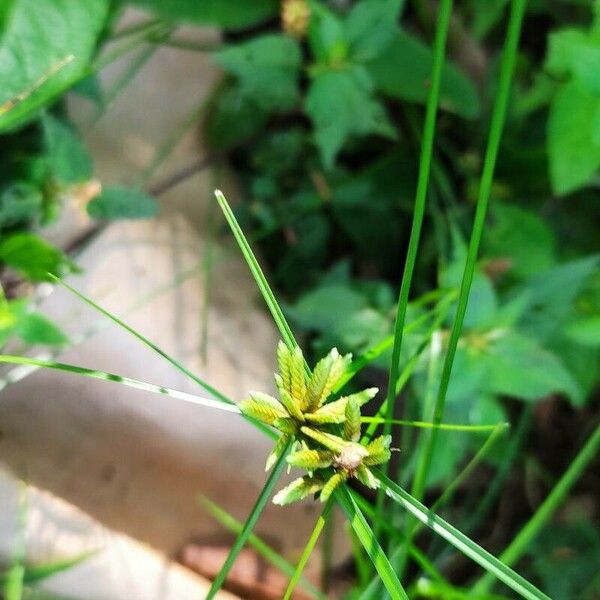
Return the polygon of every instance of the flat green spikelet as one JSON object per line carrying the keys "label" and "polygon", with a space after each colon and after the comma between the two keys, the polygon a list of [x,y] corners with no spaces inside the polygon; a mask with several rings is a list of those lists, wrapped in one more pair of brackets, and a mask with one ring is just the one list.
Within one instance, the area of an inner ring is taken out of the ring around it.
{"label": "flat green spikelet", "polygon": [[347,398],[340,398],[340,399],[323,405],[313,413],[306,413],[305,416],[306,421],[315,424],[338,424],[344,422],[345,418],[345,413],[347,401]]}
{"label": "flat green spikelet", "polygon": [[386,463],[391,458],[391,452],[389,448],[391,441],[391,435],[384,435],[376,438],[369,443],[366,447],[368,454],[363,461],[364,464],[370,466]]}
{"label": "flat green spikelet", "polygon": [[341,378],[351,361],[351,354],[341,356],[335,347],[330,353],[318,362],[313,372],[308,385],[308,409],[312,412],[324,404],[325,401]]}
{"label": "flat green spikelet", "polygon": [[300,422],[304,422],[304,416],[298,402],[285,390],[281,390],[280,393],[281,402],[285,407],[291,417]]}
{"label": "flat green spikelet", "polygon": [[333,457],[331,453],[325,450],[305,449],[290,454],[287,458],[287,462],[292,466],[312,471],[329,467],[332,463]]}
{"label": "flat green spikelet", "polygon": [[266,461],[265,467],[265,471],[269,471],[281,456],[287,446],[291,441],[291,436],[286,434],[282,434],[277,440]]}
{"label": "flat green spikelet", "polygon": [[285,434],[296,435],[298,431],[298,427],[295,420],[289,416],[285,418],[280,418],[275,420],[272,424],[278,430]]}
{"label": "flat green spikelet", "polygon": [[351,399],[357,403],[359,407],[364,405],[376,396],[379,390],[378,388],[374,387],[372,388],[368,388],[356,393],[350,395],[344,398],[348,400]]}
{"label": "flat green spikelet", "polygon": [[355,475],[357,479],[367,487],[373,489],[377,489],[380,485],[379,481],[366,466],[362,465],[356,471]]}
{"label": "flat green spikelet", "polygon": [[320,491],[326,483],[322,480],[317,478],[306,476],[295,480],[278,492],[273,499],[273,503],[282,506],[301,500]]}
{"label": "flat green spikelet", "polygon": [[283,341],[279,341],[277,349],[277,357],[279,372],[279,376],[281,379],[282,388],[291,393],[291,353],[288,347]]}
{"label": "flat green spikelet", "polygon": [[323,487],[321,492],[320,497],[321,502],[326,502],[331,496],[337,487],[341,484],[346,480],[346,476],[341,473],[336,473],[331,477]]}
{"label": "flat green spikelet", "polygon": [[337,454],[341,453],[346,447],[349,444],[341,438],[330,433],[324,432],[305,426],[301,427],[301,431],[304,435],[320,444],[329,450]]}
{"label": "flat green spikelet", "polygon": [[266,394],[259,392],[251,392],[249,399],[241,401],[238,406],[243,414],[254,418],[267,424],[272,425],[275,420],[290,416],[281,403],[274,398]]}
{"label": "flat green spikelet", "polygon": [[361,423],[361,416],[359,404],[352,398],[347,399],[345,411],[345,419],[343,433],[343,438],[348,441],[356,442],[360,439]]}
{"label": "flat green spikelet", "polygon": [[290,393],[296,404],[302,413],[306,409],[306,401],[307,379],[304,366],[304,360],[302,350],[297,345],[291,355],[290,362]]}

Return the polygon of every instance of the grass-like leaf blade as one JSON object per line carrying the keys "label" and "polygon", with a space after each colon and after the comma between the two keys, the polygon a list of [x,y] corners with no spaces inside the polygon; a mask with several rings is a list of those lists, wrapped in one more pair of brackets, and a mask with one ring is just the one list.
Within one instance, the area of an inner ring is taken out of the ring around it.
{"label": "grass-like leaf blade", "polygon": [[386,556],[374,535],[365,518],[344,485],[337,489],[335,497],[348,519],[357,536],[378,573],[384,585],[392,600],[410,600]]}
{"label": "grass-like leaf blade", "polygon": [[467,556],[527,600],[551,600],[548,596],[464,534],[427,508],[421,503],[377,469],[373,469],[373,473],[380,481],[388,496],[400,504],[416,518]]}
{"label": "grass-like leaf blade", "polygon": [[206,600],[212,600],[221,588],[238,555],[248,541],[254,527],[257,522],[277,483],[286,464],[286,458],[290,447],[290,443],[280,456],[273,469],[269,475],[249,516],[245,522],[236,539],[223,565],[214,580],[206,596]]}

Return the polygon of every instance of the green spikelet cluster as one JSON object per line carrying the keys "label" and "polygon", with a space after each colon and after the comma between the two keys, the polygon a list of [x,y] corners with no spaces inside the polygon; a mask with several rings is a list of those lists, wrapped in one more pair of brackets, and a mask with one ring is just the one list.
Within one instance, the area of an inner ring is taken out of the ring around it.
{"label": "green spikelet cluster", "polygon": [[295,445],[287,460],[290,466],[306,470],[307,474],[297,479],[276,494],[273,500],[275,504],[285,505],[317,493],[323,503],[331,496],[337,487],[352,476],[368,487],[377,488],[378,482],[368,467],[388,462],[390,455],[390,436],[380,436],[366,445],[359,444],[361,432],[361,406],[376,396],[377,388],[371,388],[330,401],[330,397],[350,365],[351,355],[341,355],[335,348],[316,365],[311,374],[307,373],[301,349],[296,346],[292,351],[281,341],[277,350],[279,373],[274,376],[279,393],[279,400],[261,392],[251,392],[248,398],[239,404],[242,413],[278,429],[281,434],[266,462],[266,471],[273,466],[291,442]]}

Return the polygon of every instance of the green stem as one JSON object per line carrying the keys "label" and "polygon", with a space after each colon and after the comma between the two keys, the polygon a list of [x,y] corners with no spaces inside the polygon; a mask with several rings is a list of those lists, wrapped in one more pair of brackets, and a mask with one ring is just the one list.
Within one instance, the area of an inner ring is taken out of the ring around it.
{"label": "green stem", "polygon": [[[392,419],[394,415],[396,389],[406,313],[411,284],[417,257],[421,231],[423,222],[432,160],[437,111],[441,86],[441,79],[445,56],[446,41],[452,9],[452,0],[442,0],[438,17],[435,39],[430,91],[427,103],[415,201],[411,230],[397,308],[392,356],[389,374],[387,400],[387,418]],[[377,511],[382,510],[386,495],[380,490],[377,496]],[[384,424],[384,434],[390,434],[391,424]],[[375,536],[379,537],[379,525],[375,526]],[[387,473],[387,464],[383,471]]]}
{"label": "green stem", "polygon": [[375,568],[392,600],[409,600],[405,591],[393,568],[374,535],[365,518],[353,499],[345,484],[336,490],[335,496]]}
{"label": "green stem", "polygon": [[289,443],[287,447],[282,453],[270,474],[249,516],[234,543],[223,565],[214,580],[206,596],[206,600],[212,600],[220,589],[239,554],[246,543],[249,537],[276,485],[286,464],[286,457],[291,445]]}
{"label": "green stem", "polygon": [[215,194],[217,200],[256,282],[286,345],[291,349],[295,348],[298,345],[295,339],[292,331],[281,309],[247,240],[224,195],[218,189]]}
{"label": "green stem", "polygon": [[500,560],[495,557],[449,523],[430,510],[382,473],[378,468],[372,468],[373,474],[378,478],[388,494],[394,501],[399,503],[409,512],[438,535],[443,538],[465,555],[502,581],[524,598],[528,600],[550,600],[550,598]]}
{"label": "green stem", "polygon": [[307,562],[311,555],[327,520],[329,514],[334,504],[334,499],[330,498],[326,504],[320,516],[319,516],[294,572],[289,582],[282,600],[289,600],[291,597],[300,579]]}
{"label": "green stem", "polygon": [[[457,309],[443,366],[441,379],[434,409],[434,422],[440,422],[443,416],[447,391],[457,347],[465,315],[479,247],[483,232],[498,151],[503,130],[520,34],[524,13],[526,0],[513,0],[502,60],[499,86],[493,110],[488,143],[486,151],[473,227],[460,289]],[[438,433],[434,430],[424,450],[425,456],[422,476],[425,484]]]}
{"label": "green stem", "polygon": [[[523,527],[510,544],[502,553],[499,558],[503,563],[509,566],[515,564],[529,545],[558,508],[592,459],[595,457],[600,447],[600,424],[595,429],[561,478],[527,523]],[[490,590],[495,578],[487,573],[474,586],[473,591],[484,593]]]}
{"label": "green stem", "polygon": [[[262,539],[253,533],[248,537],[248,544],[254,548],[263,558],[284,574],[292,577],[295,573],[295,568],[272,548]],[[205,496],[200,496],[199,501],[207,511],[220,523],[227,529],[237,535],[242,531],[243,524]],[[306,578],[300,577],[298,583],[309,593],[320,600],[326,600],[325,595],[310,582]]]}

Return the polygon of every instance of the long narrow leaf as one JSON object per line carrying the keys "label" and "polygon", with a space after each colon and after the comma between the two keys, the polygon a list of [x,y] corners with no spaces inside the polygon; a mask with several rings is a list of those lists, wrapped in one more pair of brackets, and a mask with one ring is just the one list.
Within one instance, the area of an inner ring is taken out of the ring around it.
{"label": "long narrow leaf", "polygon": [[[440,96],[442,72],[444,66],[446,42],[452,10],[452,0],[441,0],[439,8],[433,50],[433,59],[430,89],[427,102],[414,208],[408,247],[399,296],[395,325],[394,342],[388,382],[387,407],[387,419],[393,419],[396,395],[396,389],[403,338],[403,333],[412,279],[416,262],[425,210],[431,167],[438,105]],[[382,508],[385,496],[380,489],[377,499],[378,511]],[[391,433],[391,423],[384,423],[384,434]],[[387,473],[388,466],[384,464],[383,469]],[[378,529],[376,525],[375,532],[378,537]]]}
{"label": "long narrow leaf", "polygon": [[351,525],[378,573],[384,585],[392,600],[410,600],[392,567],[387,557],[383,551],[362,513],[344,485],[338,488],[335,495],[336,499],[345,513]]}
{"label": "long narrow leaf", "polygon": [[292,349],[298,345],[295,339],[292,331],[285,317],[251,248],[224,195],[220,190],[216,190],[215,195],[218,202],[255,280],[260,291],[287,346]]}
{"label": "long narrow leaf", "polygon": [[[505,121],[521,29],[525,10],[526,0],[513,0],[501,64],[500,78],[492,115],[489,138],[486,150],[473,226],[461,283],[458,302],[444,363],[434,410],[434,422],[440,422],[443,416],[446,397],[453,365],[466,311],[480,244],[482,238],[497,157]],[[429,467],[437,437],[434,431],[424,451],[426,455],[426,471]]]}
{"label": "long narrow leaf", "polygon": [[318,518],[312,531],[308,541],[302,553],[294,572],[291,577],[282,600],[290,600],[293,592],[299,581],[308,560],[315,546],[324,527],[330,512],[334,504],[334,499],[332,496],[327,502],[321,514]]}
{"label": "long narrow leaf", "polygon": [[221,401],[203,397],[123,376],[102,371],[90,369],[69,364],[47,361],[20,356],[0,355],[0,363],[28,365],[67,372],[77,375],[121,384],[132,388],[167,396],[193,404],[234,413],[241,414],[239,409],[234,403],[225,403]]}
{"label": "long narrow leaf", "polygon": [[286,458],[291,445],[289,443],[287,447],[282,453],[266,481],[260,494],[248,518],[244,524],[233,545],[222,567],[213,582],[206,596],[206,600],[212,600],[220,589],[225,581],[237,557],[247,542],[249,537],[277,483],[286,464]]}
{"label": "long narrow leaf", "polygon": [[[506,549],[501,553],[500,558],[507,565],[515,564],[529,545],[559,506],[589,463],[596,455],[600,446],[600,426],[597,426],[568,468],[547,497],[542,503]],[[493,577],[488,573],[472,588],[477,592],[487,592],[493,583]]]}
{"label": "long narrow leaf", "polygon": [[[252,533],[248,539],[248,544],[254,548],[264,559],[284,574],[290,577],[294,577],[296,570],[292,564],[287,561],[256,534]],[[243,524],[222,508],[205,496],[200,496],[200,501],[204,508],[224,527],[235,534],[239,534],[243,528]],[[297,582],[306,590],[319,599],[324,600],[325,596],[309,581],[305,578],[300,576]]]}
{"label": "long narrow leaf", "polygon": [[495,576],[524,598],[528,600],[550,600],[550,598],[513,570],[480,546],[453,526],[427,508],[421,503],[377,469],[372,470],[384,488],[388,496],[401,505],[416,518],[467,556],[487,571]]}
{"label": "long narrow leaf", "polygon": [[150,340],[124,322],[115,315],[100,306],[91,299],[62,280],[51,274],[47,274],[54,280],[63,287],[94,309],[104,315],[120,327],[135,337],[181,372],[224,403],[230,404],[234,403],[218,390],[200,378],[181,363],[173,357],[160,348]]}
{"label": "long narrow leaf", "polygon": [[397,425],[425,429],[437,429],[447,431],[482,433],[492,432],[499,428],[504,429],[510,426],[508,423],[501,423],[486,425],[452,424],[450,423],[438,423],[419,421],[379,418],[381,417],[361,417],[361,422],[366,423],[373,423],[377,424],[388,423],[393,425]]}

